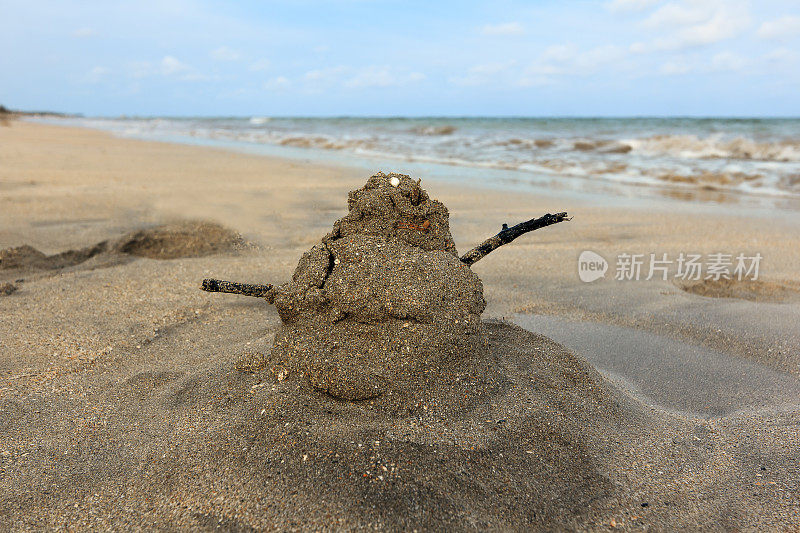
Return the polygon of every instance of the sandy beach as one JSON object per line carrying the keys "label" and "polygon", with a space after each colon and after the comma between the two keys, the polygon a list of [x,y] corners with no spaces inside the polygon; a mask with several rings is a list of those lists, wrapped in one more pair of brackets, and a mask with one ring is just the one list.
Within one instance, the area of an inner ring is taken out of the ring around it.
{"label": "sandy beach", "polygon": [[[269,367],[243,363],[269,353],[279,321],[275,308],[260,300],[199,291],[200,280],[212,277],[255,283],[282,283],[290,278],[299,258],[347,212],[347,196],[380,168],[336,167],[194,146],[123,139],[98,131],[14,120],[0,135],[0,529],[220,530],[225,531],[333,529],[462,530],[797,530],[800,526],[800,254],[797,212],[676,201],[592,200],[568,194],[478,189],[420,176],[426,191],[449,207],[451,232],[460,253],[509,225],[546,213],[568,211],[574,219],[522,237],[473,266],[483,282],[496,386],[478,390],[471,401],[451,409],[432,405],[398,418],[363,403],[340,402],[310,389],[299,376],[279,381]],[[623,254],[761,254],[759,280],[675,282],[673,263],[668,279],[614,280],[614,259]],[[611,262],[605,279],[585,284],[578,277],[578,255],[589,249]]]}

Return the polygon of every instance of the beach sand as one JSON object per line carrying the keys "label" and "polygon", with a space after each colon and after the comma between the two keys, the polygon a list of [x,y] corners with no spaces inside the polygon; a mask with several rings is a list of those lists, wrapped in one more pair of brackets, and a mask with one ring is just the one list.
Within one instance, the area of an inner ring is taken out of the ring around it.
{"label": "beach sand", "polygon": [[[484,316],[499,380],[455,408],[424,404],[413,414],[396,418],[365,403],[339,402],[315,392],[298,376],[280,381],[258,359],[268,353],[279,321],[276,310],[259,299],[200,292],[200,279],[214,277],[252,283],[282,283],[290,278],[298,259],[347,211],[347,192],[360,187],[377,169],[333,167],[190,146],[119,139],[102,132],[16,121],[0,129],[0,352],[0,529],[180,529],[242,531],[265,529],[643,529],[796,530],[800,525],[800,402],[790,392],[800,389],[798,215],[675,202],[593,201],[567,195],[479,190],[422,178],[428,192],[448,206],[453,237],[461,253],[510,224],[549,212],[568,211],[575,219],[522,237],[475,264],[488,303]],[[576,261],[582,250],[594,250],[610,261],[620,253],[759,253],[764,257],[758,281],[675,284],[672,280],[579,282]],[[535,332],[539,329],[576,351],[513,325],[514,321]]]}

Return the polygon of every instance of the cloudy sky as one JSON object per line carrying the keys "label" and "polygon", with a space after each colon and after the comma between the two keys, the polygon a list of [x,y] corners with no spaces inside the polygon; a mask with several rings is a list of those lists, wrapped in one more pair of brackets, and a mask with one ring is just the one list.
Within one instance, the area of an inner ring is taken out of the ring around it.
{"label": "cloudy sky", "polygon": [[2,0],[3,30],[0,34],[0,103],[12,108],[57,110],[95,115],[427,115],[608,116],[651,115],[800,116],[800,2],[796,0],[563,0],[470,2],[466,1],[301,0],[224,2],[205,0],[160,0],[59,2]]}

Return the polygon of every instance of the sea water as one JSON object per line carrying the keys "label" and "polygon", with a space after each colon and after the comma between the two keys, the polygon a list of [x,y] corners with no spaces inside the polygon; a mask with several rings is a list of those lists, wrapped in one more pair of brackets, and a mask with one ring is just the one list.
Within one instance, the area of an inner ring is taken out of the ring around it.
{"label": "sea water", "polygon": [[323,160],[369,166],[374,169],[422,172],[467,180],[491,187],[529,186],[636,196],[660,195],[678,199],[790,206],[800,206],[800,119],[661,118],[296,118],[255,116],[210,118],[143,118],[129,117],[64,119],[71,124],[110,130],[121,136],[225,146],[292,158]]}

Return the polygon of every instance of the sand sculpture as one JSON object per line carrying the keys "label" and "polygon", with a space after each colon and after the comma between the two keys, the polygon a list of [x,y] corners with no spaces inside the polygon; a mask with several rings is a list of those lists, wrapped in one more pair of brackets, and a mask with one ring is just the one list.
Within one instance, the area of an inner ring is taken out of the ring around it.
{"label": "sand sculpture", "polygon": [[369,178],[365,186],[349,194],[347,215],[334,223],[332,231],[302,256],[290,282],[280,285],[253,285],[206,279],[201,286],[205,291],[237,293],[264,298],[276,306],[281,322],[271,353],[271,366],[281,378],[291,374],[305,377],[312,387],[338,399],[353,401],[375,399],[397,406],[418,402],[434,389],[439,394],[446,388],[468,389],[473,382],[488,379],[488,343],[480,317],[485,307],[482,282],[469,267],[496,248],[529,231],[567,220],[567,213],[550,214],[510,227],[504,224],[503,230],[460,258],[450,233],[448,209],[440,202],[430,198],[419,182],[406,175],[379,173]]}

